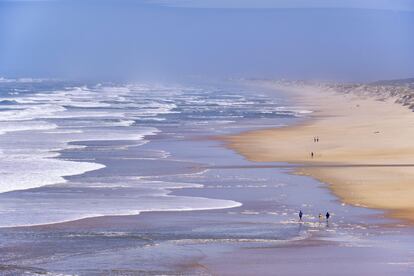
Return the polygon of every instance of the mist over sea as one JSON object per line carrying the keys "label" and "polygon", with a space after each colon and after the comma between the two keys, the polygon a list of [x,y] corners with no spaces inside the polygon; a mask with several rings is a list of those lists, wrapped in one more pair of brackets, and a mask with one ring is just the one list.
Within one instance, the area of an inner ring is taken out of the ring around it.
{"label": "mist over sea", "polygon": [[68,1],[0,0],[0,276],[40,276],[243,275],[281,275],[285,276],[414,275],[413,181],[414,101],[414,0],[72,0]]}
{"label": "mist over sea", "polygon": [[[195,197],[169,196],[171,189],[195,187],[203,187],[198,183],[179,182],[174,179],[166,181],[161,177],[188,174],[204,174],[203,166],[212,165],[192,156],[178,160],[171,152],[168,145],[158,145],[151,141],[188,139],[197,135],[216,135],[240,131],[252,120],[256,121],[256,127],[279,124],[284,121],[302,116],[307,112],[296,107],[288,106],[282,98],[269,97],[265,92],[248,93],[249,87],[224,85],[220,87],[148,84],[80,83],[44,80],[11,80],[3,79],[0,83],[1,94],[0,105],[0,144],[1,148],[0,209],[0,225],[4,227],[53,223],[67,221],[96,216],[138,214],[143,211],[168,210],[195,210],[233,207],[241,204],[235,201]],[[191,152],[191,147],[181,150]]]}
{"label": "mist over sea", "polygon": [[[305,119],[312,113],[291,100],[286,92],[249,82],[236,81],[190,82],[180,84],[84,82],[32,79],[3,79],[0,84],[0,271],[6,275],[37,274],[60,275],[211,275],[210,271],[198,264],[200,259],[216,264],[224,252],[235,251],[234,262],[240,262],[247,248],[280,248],[293,246],[300,241],[302,246],[294,252],[283,250],[283,257],[306,253],[309,244],[318,243],[312,254],[324,257],[330,245],[336,243],[335,252],[359,261],[359,254],[373,256],[384,273],[393,273],[401,267],[385,265],[390,259],[400,263],[403,256],[410,256],[410,250],[401,241],[412,239],[408,227],[397,230],[377,227],[388,222],[375,211],[342,204],[317,181],[304,176],[290,174],[291,170],[276,163],[260,163],[271,167],[261,167],[227,148],[218,137],[253,130],[285,126]],[[328,224],[317,220],[317,213],[329,209],[335,219]],[[305,223],[297,223],[297,208],[305,210]],[[358,268],[379,270],[364,262],[357,262]],[[377,251],[378,247],[388,247],[387,252]]]}

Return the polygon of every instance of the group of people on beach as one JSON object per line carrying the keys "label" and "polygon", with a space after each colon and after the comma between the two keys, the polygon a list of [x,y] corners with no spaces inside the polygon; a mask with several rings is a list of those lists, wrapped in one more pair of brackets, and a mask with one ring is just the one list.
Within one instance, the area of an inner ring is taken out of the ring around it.
{"label": "group of people on beach", "polygon": [[[319,141],[319,136],[314,136],[313,139],[314,143],[318,143]],[[314,156],[314,152],[312,151],[310,154],[312,159]]]}
{"label": "group of people on beach", "polygon": [[[299,221],[303,221],[302,219],[303,217],[303,213],[301,209],[299,212]],[[329,212],[326,212],[325,216],[327,223],[329,220],[330,216],[331,216]],[[323,217],[321,213],[320,212],[318,216],[320,223],[323,219]]]}

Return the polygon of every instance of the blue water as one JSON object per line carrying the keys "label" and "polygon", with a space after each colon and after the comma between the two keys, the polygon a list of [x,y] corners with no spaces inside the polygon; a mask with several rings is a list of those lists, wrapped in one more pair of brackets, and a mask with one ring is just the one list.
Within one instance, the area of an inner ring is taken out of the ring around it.
{"label": "blue water", "polygon": [[[117,275],[119,269],[136,273],[147,272],[162,274],[188,272],[177,268],[177,264],[188,262],[217,251],[216,245],[278,246],[282,243],[318,239],[334,243],[341,247],[388,247],[399,253],[396,262],[406,263],[410,253],[406,240],[410,241],[410,230],[406,228],[387,228],[382,226],[390,221],[383,218],[382,212],[343,205],[320,183],[307,177],[295,175],[288,168],[247,168],[256,164],[225,148],[222,143],[210,136],[238,133],[247,130],[283,126],[306,118],[308,111],[292,102],[283,93],[258,86],[225,82],[206,85],[91,83],[52,81],[20,81],[0,82],[0,176],[0,264],[12,265],[4,269],[14,275],[21,273],[50,273],[54,275]],[[317,213],[329,211],[334,215],[331,224],[317,221]],[[305,223],[297,223],[298,208],[305,212]],[[37,227],[9,228],[9,226],[41,225]],[[245,168],[224,168],[227,166],[244,166]],[[65,224],[49,225],[58,222],[70,222]],[[382,264],[383,258],[376,261]]]}
{"label": "blue water", "polygon": [[89,84],[42,80],[8,81],[0,83],[1,96],[0,145],[1,149],[0,174],[0,199],[0,227],[43,224],[67,221],[94,216],[135,214],[149,210],[194,210],[230,207],[240,205],[237,201],[193,197],[167,196],[171,188],[200,187],[200,183],[184,183],[173,181],[161,181],[142,177],[168,175],[202,173],[201,160],[195,156],[188,156],[183,160],[177,161],[169,149],[153,146],[152,140],[189,138],[196,135],[212,135],[232,133],[250,128],[277,126],[305,114],[299,107],[289,106],[287,100],[281,97],[269,96],[265,89],[251,92],[252,87],[239,85],[205,86],[101,83]]}

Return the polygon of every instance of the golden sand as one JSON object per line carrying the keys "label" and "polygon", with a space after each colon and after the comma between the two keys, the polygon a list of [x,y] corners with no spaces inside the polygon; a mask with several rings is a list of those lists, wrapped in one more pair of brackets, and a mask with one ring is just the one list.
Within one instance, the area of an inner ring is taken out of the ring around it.
{"label": "golden sand", "polygon": [[[404,106],[394,103],[394,99],[380,100],[371,97],[352,94],[345,94],[309,87],[288,89],[302,106],[315,111],[312,115],[310,120],[297,125],[279,128],[249,132],[225,138],[229,146],[251,160],[259,162],[284,162],[300,164],[321,165],[317,167],[305,167],[298,171],[328,184],[334,193],[346,203],[355,205],[387,210],[393,217],[407,219],[414,223],[414,113]],[[319,137],[319,142],[314,142],[314,137]],[[336,167],[329,167],[324,165],[339,165]],[[314,153],[313,159],[310,152]]]}

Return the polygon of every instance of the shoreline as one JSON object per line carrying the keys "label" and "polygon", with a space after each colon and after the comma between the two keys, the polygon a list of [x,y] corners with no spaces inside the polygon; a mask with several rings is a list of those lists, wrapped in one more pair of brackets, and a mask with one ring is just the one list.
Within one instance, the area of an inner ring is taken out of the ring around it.
{"label": "shoreline", "polygon": [[[296,174],[309,176],[323,183],[328,184],[328,188],[343,202],[355,206],[383,210],[391,217],[414,223],[414,204],[411,200],[414,196],[414,171],[409,164],[414,164],[414,113],[408,108],[396,102],[394,97],[384,98],[369,95],[349,92],[345,94],[340,92],[313,86],[281,86],[266,82],[262,84],[289,93],[295,101],[314,111],[308,118],[301,122],[284,127],[247,132],[222,138],[228,147],[241,154],[250,161],[259,162],[281,162],[300,166],[294,170]],[[319,137],[319,142],[314,142],[314,137]]]}
{"label": "shoreline", "polygon": [[[292,170],[277,164],[261,164],[250,162],[236,152],[225,147],[220,139],[212,139],[210,129],[204,127],[197,133],[193,127],[170,133],[168,126],[163,131],[171,134],[149,138],[151,142],[139,147],[125,147],[130,142],[114,141],[103,143],[86,142],[92,151],[63,151],[59,158],[79,160],[88,160],[93,156],[95,161],[107,165],[105,169],[76,176],[67,177],[77,195],[85,194],[83,202],[98,202],[99,195],[104,194],[105,201],[111,202],[116,214],[129,197],[142,191],[120,193],[113,184],[120,183],[127,188],[129,183],[113,178],[115,172],[125,181],[135,174],[156,181],[179,184],[184,187],[167,189],[169,196],[241,202],[240,207],[191,211],[155,211],[143,212],[138,215],[108,215],[58,223],[16,228],[0,228],[0,270],[10,274],[29,273],[34,270],[52,274],[66,274],[93,275],[128,273],[132,274],[195,275],[274,275],[276,265],[284,275],[297,275],[306,270],[308,275],[322,275],[328,274],[339,266],[351,267],[368,275],[411,275],[412,268],[401,265],[389,265],[388,262],[403,263],[413,254],[404,244],[412,239],[413,229],[403,226],[398,229],[381,216],[381,212],[341,204],[323,184],[311,178],[291,174]],[[301,120],[291,115],[285,119],[275,119],[270,123],[261,123],[261,117],[241,122],[229,133],[238,134],[243,131],[263,129],[291,122],[298,125]],[[46,195],[72,194],[72,191],[51,186],[43,189]],[[326,209],[333,213],[333,220],[329,224],[318,220],[317,214]],[[154,157],[154,150],[168,153],[164,159],[130,159],[135,156]],[[298,221],[297,213],[299,205],[305,212],[303,223]],[[80,187],[102,183],[86,193]],[[137,197],[131,206],[138,208],[144,199]],[[326,263],[327,257],[340,261]],[[184,207],[193,204],[187,201],[179,206]],[[157,188],[147,183],[142,183],[144,187]],[[284,97],[275,103],[286,102]],[[218,129],[214,134],[222,134]],[[134,181],[130,185],[140,185]]]}

